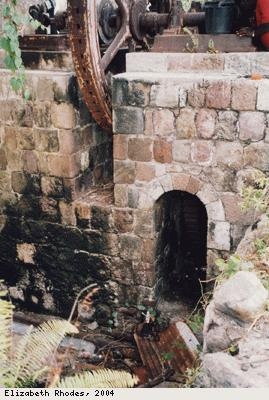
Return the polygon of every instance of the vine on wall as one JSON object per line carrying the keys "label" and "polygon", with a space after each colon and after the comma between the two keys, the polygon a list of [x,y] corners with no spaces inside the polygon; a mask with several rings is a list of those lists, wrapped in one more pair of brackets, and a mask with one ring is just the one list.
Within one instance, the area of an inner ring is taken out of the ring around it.
{"label": "vine on wall", "polygon": [[25,99],[28,99],[30,95],[29,91],[25,85],[26,78],[25,73],[25,68],[23,64],[20,47],[19,46],[19,36],[23,36],[25,27],[30,24],[36,29],[36,21],[32,20],[29,15],[23,15],[20,11],[18,5],[18,0],[5,0],[2,8],[3,20],[3,33],[0,39],[0,46],[5,52],[4,65],[13,73],[10,82],[11,88],[17,93],[22,94]]}

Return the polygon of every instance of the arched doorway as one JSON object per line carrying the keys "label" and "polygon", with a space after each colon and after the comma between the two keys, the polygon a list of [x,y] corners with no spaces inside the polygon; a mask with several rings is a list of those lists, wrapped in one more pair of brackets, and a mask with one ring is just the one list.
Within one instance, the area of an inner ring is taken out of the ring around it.
{"label": "arched doorway", "polygon": [[156,201],[154,210],[157,241],[156,242],[155,264],[156,272],[156,295],[169,302],[174,302],[179,300],[188,302],[190,304],[195,304],[201,295],[201,285],[200,280],[205,280],[206,276],[207,234],[207,213],[204,204],[200,201],[198,197],[187,192],[174,190],[164,194]]}

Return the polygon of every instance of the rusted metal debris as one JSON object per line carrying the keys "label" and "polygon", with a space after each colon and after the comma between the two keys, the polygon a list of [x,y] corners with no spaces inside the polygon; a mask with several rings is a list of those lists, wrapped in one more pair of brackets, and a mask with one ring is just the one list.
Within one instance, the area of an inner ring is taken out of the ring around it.
{"label": "rusted metal debris", "polygon": [[199,343],[189,327],[183,321],[179,321],[172,324],[165,330],[159,333],[159,340],[151,340],[147,338],[139,336],[136,332],[134,338],[144,365],[147,368],[149,377],[152,380],[164,376],[163,381],[172,369],[175,373],[184,374],[187,368],[192,368],[197,360]]}
{"label": "rusted metal debris", "polygon": [[20,48],[21,50],[25,50],[50,51],[69,51],[70,49],[69,38],[67,34],[49,35],[41,35],[35,34],[33,35],[26,35],[19,38]]}

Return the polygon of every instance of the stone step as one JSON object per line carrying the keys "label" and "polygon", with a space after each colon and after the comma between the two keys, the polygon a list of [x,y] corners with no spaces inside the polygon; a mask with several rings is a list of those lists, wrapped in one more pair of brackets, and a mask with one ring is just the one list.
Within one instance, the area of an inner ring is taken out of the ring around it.
{"label": "stone step", "polygon": [[250,75],[254,73],[258,73],[264,75],[269,75],[269,52],[239,53],[220,53],[216,54],[202,53],[141,53],[128,53],[126,57],[126,72],[131,73],[135,72],[144,73],[178,73],[195,72],[211,74],[213,73],[224,74],[233,74],[241,76]]}

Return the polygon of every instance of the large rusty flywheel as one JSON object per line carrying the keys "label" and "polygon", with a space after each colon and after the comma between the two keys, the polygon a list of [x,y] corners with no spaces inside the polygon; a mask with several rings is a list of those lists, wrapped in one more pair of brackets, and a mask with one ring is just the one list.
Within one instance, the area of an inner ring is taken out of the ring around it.
{"label": "large rusty flywheel", "polygon": [[119,58],[120,53],[124,52],[149,49],[155,35],[166,29],[178,32],[184,21],[192,25],[196,25],[200,13],[186,13],[182,14],[180,1],[175,0],[130,0],[68,0],[68,29],[75,71],[84,100],[95,121],[105,130],[112,131],[111,93],[110,94],[111,74],[123,72],[122,66],[123,62]]}
{"label": "large rusty flywheel", "polygon": [[[156,21],[148,21],[149,14],[159,15],[163,15],[162,22],[164,28],[168,23],[168,13],[164,14],[152,13],[148,12],[149,4],[148,0],[68,0],[68,28],[75,71],[78,81],[79,86],[87,106],[96,122],[103,128],[108,131],[112,131],[112,119],[110,85],[109,81],[111,74],[109,73],[110,67],[118,53],[124,46],[134,49],[137,45],[142,47],[146,36],[146,30],[151,31],[158,30]],[[170,1],[164,1],[163,4],[166,4],[165,11],[169,11],[169,7]],[[142,27],[141,18],[146,19]]]}

